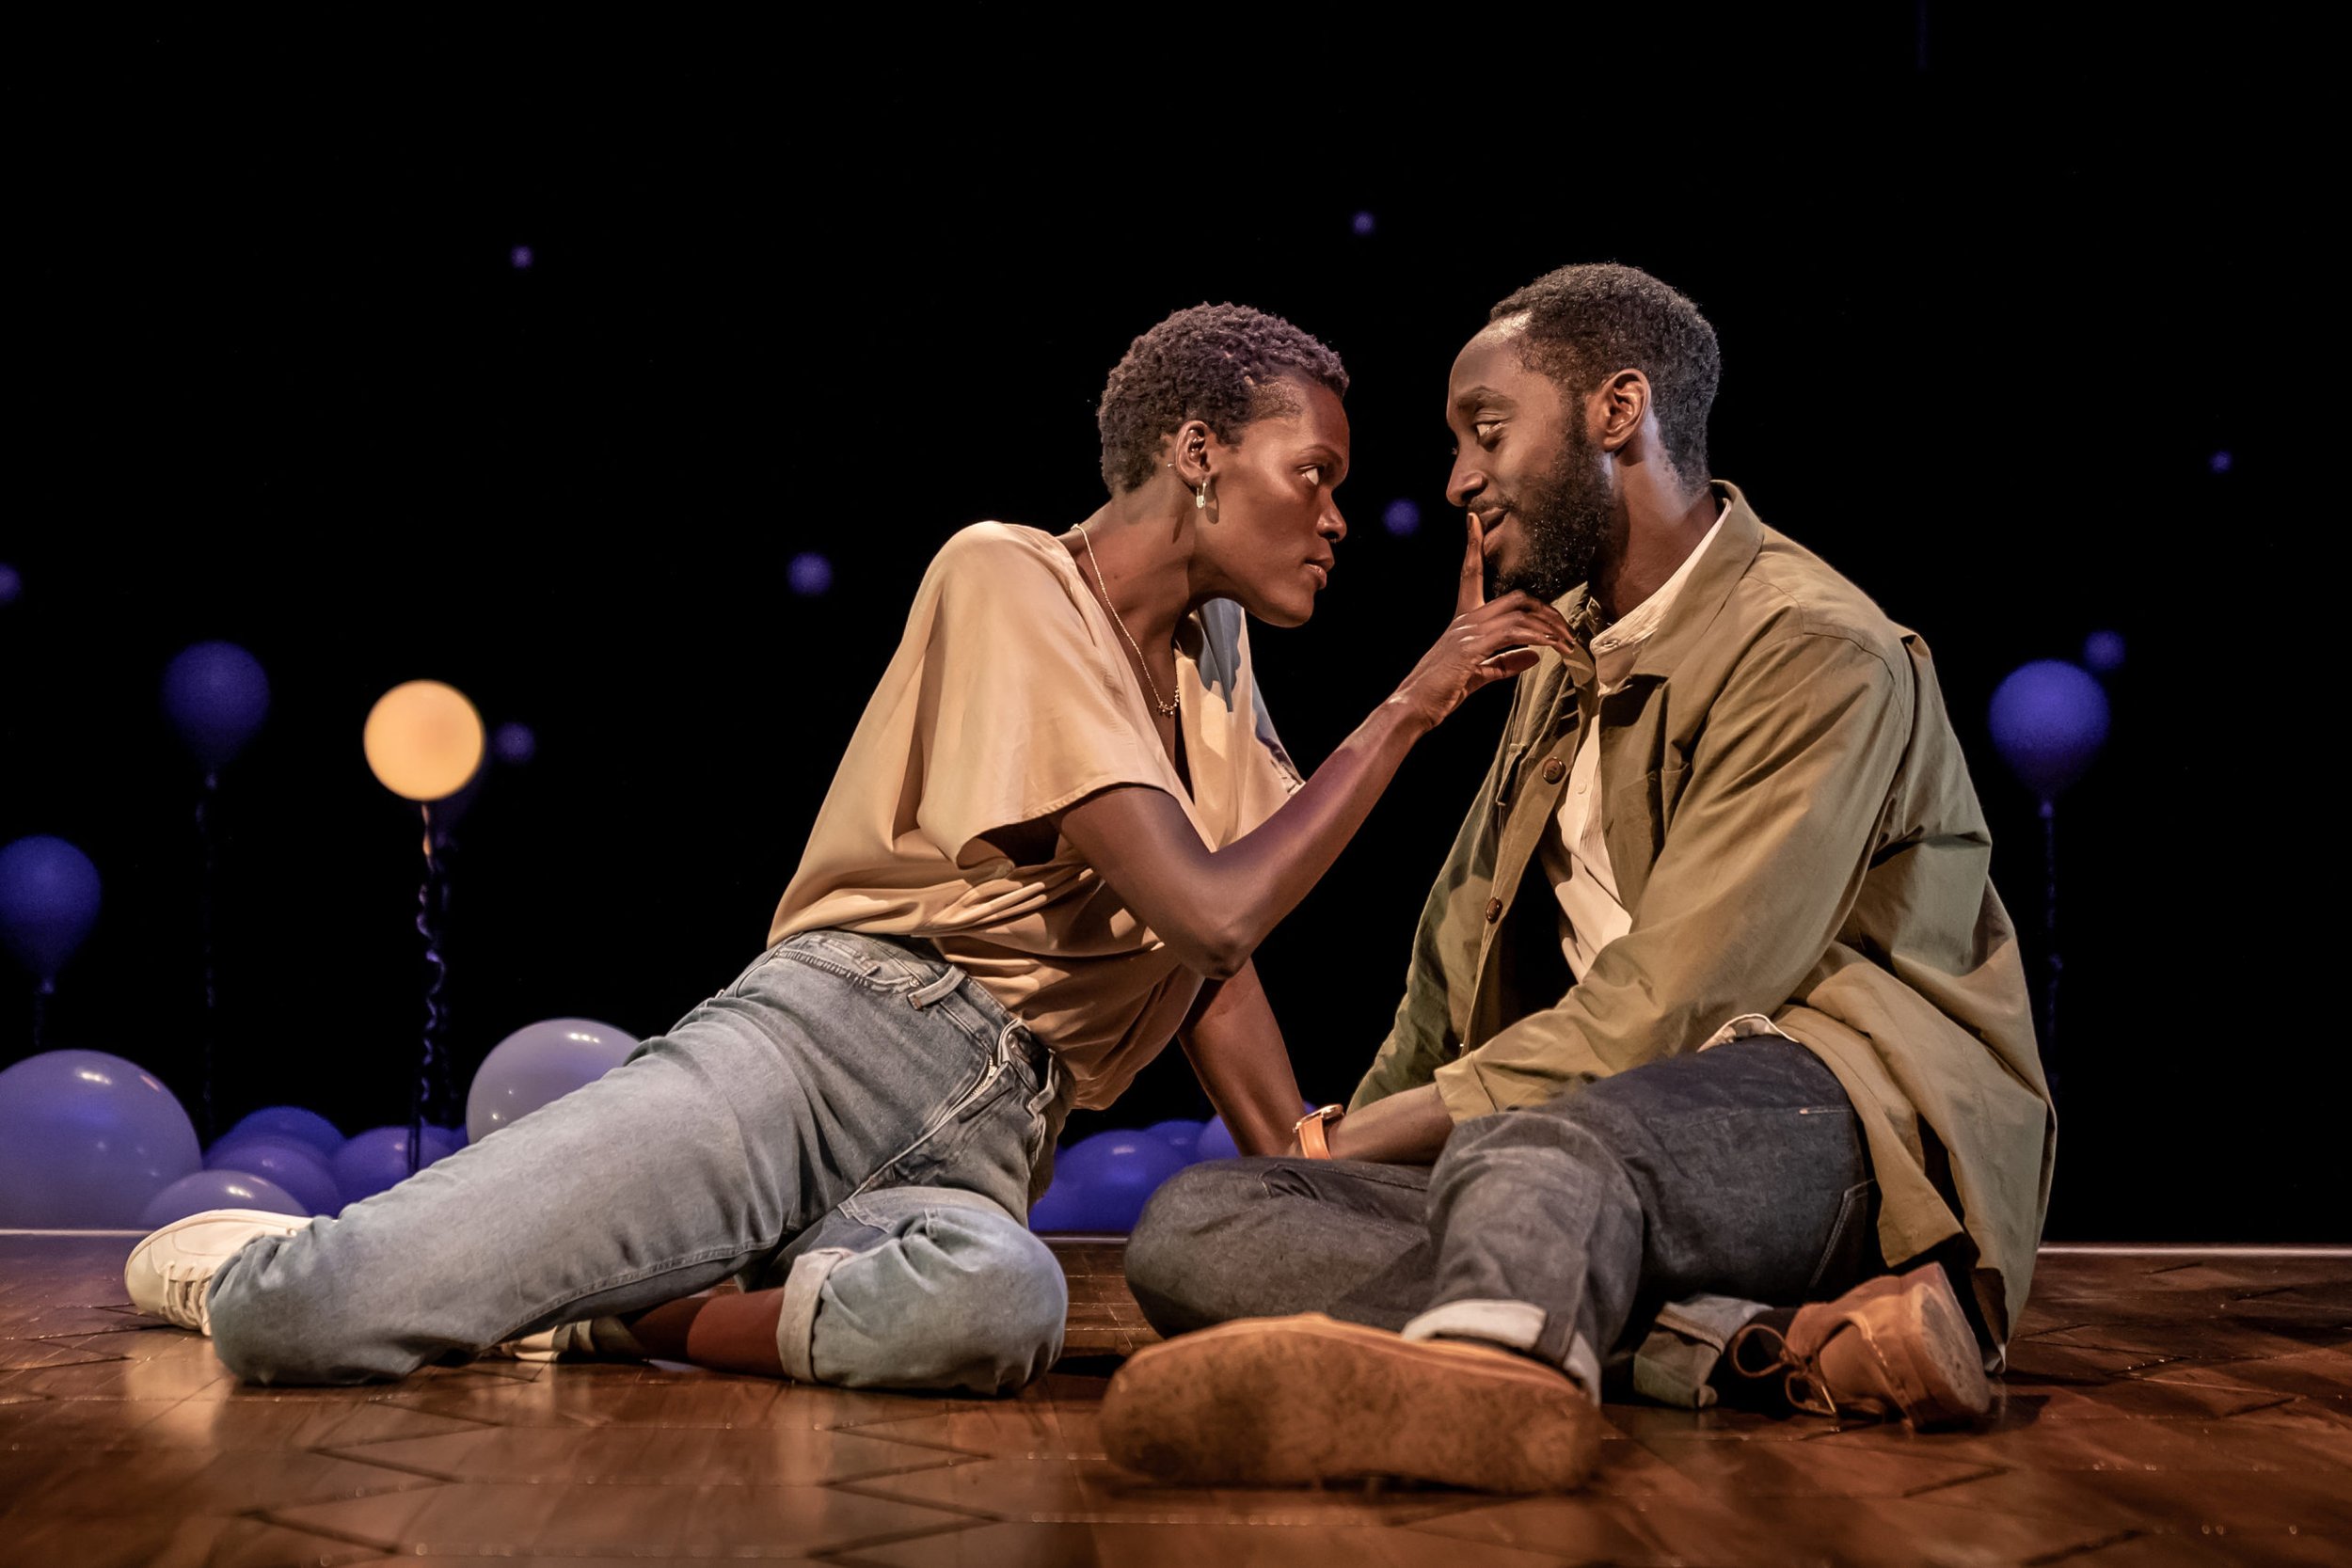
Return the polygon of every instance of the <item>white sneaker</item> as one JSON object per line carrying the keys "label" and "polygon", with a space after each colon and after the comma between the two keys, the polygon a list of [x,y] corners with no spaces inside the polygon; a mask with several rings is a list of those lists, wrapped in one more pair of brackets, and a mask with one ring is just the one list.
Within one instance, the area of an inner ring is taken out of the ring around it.
{"label": "white sneaker", "polygon": [[137,1309],[210,1337],[208,1286],[219,1268],[250,1242],[260,1237],[291,1235],[311,1225],[312,1219],[262,1211],[226,1209],[197,1213],[157,1229],[136,1244],[124,1266],[124,1282]]}
{"label": "white sneaker", "polygon": [[500,1343],[482,1354],[486,1357],[536,1362],[575,1361],[631,1361],[644,1359],[641,1348],[617,1318],[604,1318],[562,1323],[544,1331]]}

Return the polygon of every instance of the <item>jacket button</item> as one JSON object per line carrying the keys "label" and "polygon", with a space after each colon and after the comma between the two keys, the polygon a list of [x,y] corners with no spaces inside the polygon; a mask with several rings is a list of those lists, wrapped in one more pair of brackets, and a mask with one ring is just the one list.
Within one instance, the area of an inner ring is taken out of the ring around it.
{"label": "jacket button", "polygon": [[1566,772],[1565,766],[1557,755],[1547,759],[1542,770],[1542,777],[1547,784],[1558,784]]}
{"label": "jacket button", "polygon": [[1503,908],[1502,900],[1498,897],[1492,897],[1485,908],[1485,918],[1487,923],[1494,923],[1499,919]]}

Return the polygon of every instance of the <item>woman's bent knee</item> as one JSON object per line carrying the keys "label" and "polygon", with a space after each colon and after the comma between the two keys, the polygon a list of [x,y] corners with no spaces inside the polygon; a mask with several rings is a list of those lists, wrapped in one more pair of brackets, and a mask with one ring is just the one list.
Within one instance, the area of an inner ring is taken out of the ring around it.
{"label": "woman's bent knee", "polygon": [[[816,1380],[849,1386],[969,1389],[985,1393],[1011,1392],[1043,1372],[1060,1354],[1068,1310],[1067,1280],[1051,1251],[1009,1214],[945,1207],[930,1210],[884,1245],[863,1253],[807,1254],[794,1267],[817,1271],[814,1317],[796,1323],[789,1305],[795,1286],[787,1282],[787,1309],[779,1336],[806,1335],[807,1367]],[[796,1346],[784,1347],[787,1370],[796,1366]]]}

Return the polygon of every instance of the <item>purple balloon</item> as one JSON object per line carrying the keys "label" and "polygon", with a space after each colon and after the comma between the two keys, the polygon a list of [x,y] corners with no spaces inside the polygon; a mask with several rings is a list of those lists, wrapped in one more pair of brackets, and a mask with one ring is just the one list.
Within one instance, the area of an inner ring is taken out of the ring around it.
{"label": "purple balloon", "polygon": [[273,1181],[302,1204],[306,1212],[316,1214],[333,1213],[341,1208],[341,1194],[326,1159],[310,1146],[290,1137],[247,1134],[228,1136],[216,1142],[204,1157],[206,1169],[242,1172]]}
{"label": "purple balloon", "polygon": [[1090,1222],[1084,1196],[1058,1172],[1046,1191],[1030,1210],[1028,1223],[1033,1232],[1082,1231],[1100,1228]]}
{"label": "purple balloon", "polygon": [[167,667],[161,694],[165,712],[184,743],[207,772],[215,771],[233,758],[261,726],[269,706],[270,687],[260,661],[243,648],[227,641],[206,641],[183,649]]}
{"label": "purple balloon", "polygon": [[0,939],[22,963],[44,983],[52,980],[82,942],[99,916],[101,883],[95,866],[76,846],[52,835],[33,835],[17,840],[0,851]]}
{"label": "purple balloon", "polygon": [[[331,1168],[343,1203],[357,1203],[408,1179],[409,1129],[405,1126],[385,1126],[362,1132],[351,1137],[334,1156]],[[427,1164],[456,1151],[436,1129],[427,1127],[422,1143],[423,1164]]]}
{"label": "purple balloon", "polygon": [[220,1141],[224,1142],[248,1134],[287,1137],[310,1146],[325,1160],[330,1160],[346,1139],[334,1123],[318,1113],[297,1107],[281,1105],[258,1109],[240,1119]]}
{"label": "purple balloon", "polygon": [[1153,1124],[1146,1130],[1166,1141],[1189,1162],[1196,1157],[1197,1145],[1206,1124],[1199,1120],[1185,1119],[1173,1119]]}
{"label": "purple balloon", "polygon": [[640,1043],[631,1036],[609,1024],[580,1018],[558,1018],[532,1023],[514,1032],[493,1048],[476,1072],[467,1099],[466,1124],[471,1141],[479,1141],[546,1104],[598,1078],[626,1060]]}
{"label": "purple balloon", "polygon": [[258,1210],[307,1218],[312,1212],[274,1181],[245,1172],[228,1169],[205,1169],[181,1179],[156,1195],[138,1215],[138,1226],[151,1230],[207,1211],[222,1209]]}
{"label": "purple balloon", "polygon": [[[1158,1136],[1141,1130],[1120,1130],[1096,1134],[1060,1152],[1053,1186],[1031,1212],[1032,1228],[1124,1231],[1132,1227],[1145,1202],[1162,1181],[1187,1164],[1184,1156]],[[1047,1210],[1047,1220],[1041,1225],[1036,1210]],[[1051,1207],[1045,1199],[1057,1197],[1056,1188],[1064,1193]]]}
{"label": "purple balloon", "polygon": [[194,1127],[175,1098],[158,1080],[124,1058],[95,1051],[61,1050],[36,1054],[0,1071],[0,1227],[126,1227],[136,1224],[146,1203],[167,1185],[199,1169],[201,1162]]}
{"label": "purple balloon", "polygon": [[1994,742],[2016,776],[2044,800],[2052,800],[2088,769],[2107,736],[2110,719],[2108,701],[2096,679],[2078,666],[2060,660],[2040,660],[2022,666],[2003,681],[1992,700],[1989,721]]}

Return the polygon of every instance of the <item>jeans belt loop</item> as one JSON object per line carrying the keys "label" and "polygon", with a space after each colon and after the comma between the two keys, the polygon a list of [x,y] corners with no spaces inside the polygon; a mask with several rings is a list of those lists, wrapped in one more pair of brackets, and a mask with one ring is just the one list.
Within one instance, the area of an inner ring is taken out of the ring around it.
{"label": "jeans belt loop", "polygon": [[940,975],[909,993],[909,1005],[917,1009],[922,1009],[958,990],[966,976],[960,968],[950,962]]}

